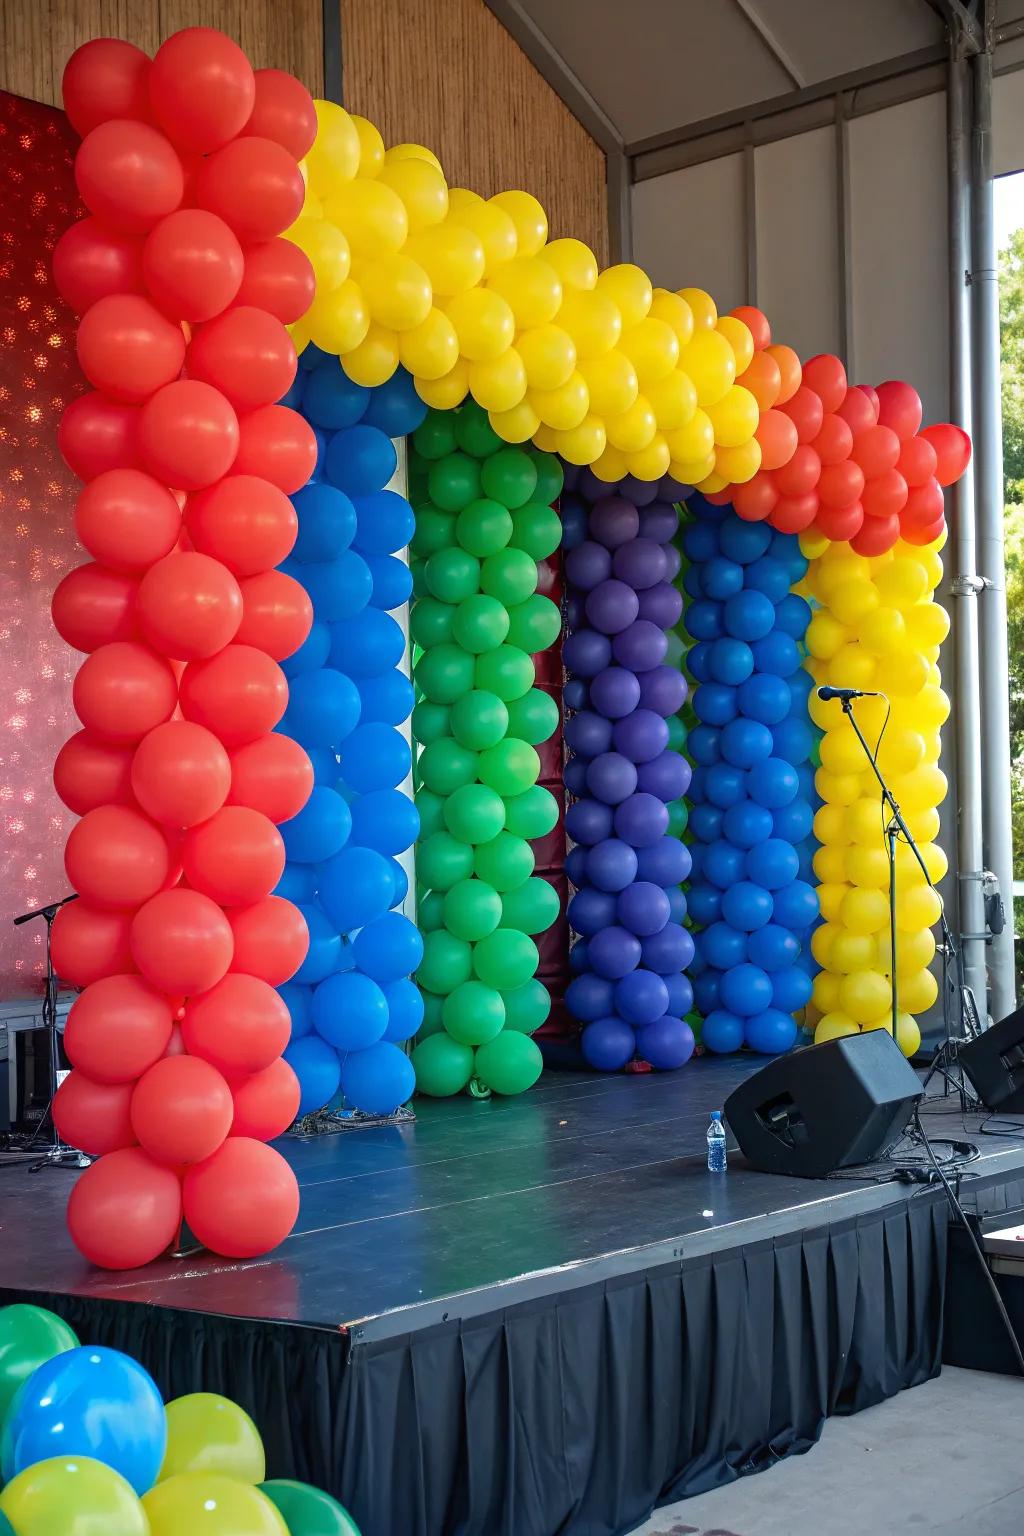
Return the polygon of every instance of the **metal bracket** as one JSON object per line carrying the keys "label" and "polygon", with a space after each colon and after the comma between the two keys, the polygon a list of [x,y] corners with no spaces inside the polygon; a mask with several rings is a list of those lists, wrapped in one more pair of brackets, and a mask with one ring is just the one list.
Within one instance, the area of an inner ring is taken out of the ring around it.
{"label": "metal bracket", "polygon": [[991,583],[989,579],[978,575],[964,573],[953,578],[950,589],[952,597],[975,597]]}

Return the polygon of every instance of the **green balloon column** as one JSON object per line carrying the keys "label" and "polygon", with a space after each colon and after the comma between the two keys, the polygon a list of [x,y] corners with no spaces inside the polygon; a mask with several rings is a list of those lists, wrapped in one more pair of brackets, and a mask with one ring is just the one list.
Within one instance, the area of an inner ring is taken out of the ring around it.
{"label": "green balloon column", "polygon": [[461,1092],[517,1094],[532,1086],[542,1071],[541,1052],[531,1037],[550,1011],[549,994],[535,976],[539,960],[535,939],[558,919],[559,899],[551,884],[535,876],[531,842],[552,830],[559,812],[553,795],[537,783],[541,762],[536,748],[558,729],[558,706],[535,682],[534,655],[550,646],[561,629],[558,605],[537,592],[538,567],[560,544],[560,519],[551,504],[561,492],[562,470],[554,456],[501,443],[481,409],[470,401],[457,411],[431,412],[412,437],[409,458],[410,495],[418,523],[412,547],[415,600],[411,620],[417,700],[411,724],[417,745],[416,797],[422,833],[416,852],[420,923],[425,953],[417,978],[425,1001],[424,1023],[412,1056],[419,1091],[439,1097]]}

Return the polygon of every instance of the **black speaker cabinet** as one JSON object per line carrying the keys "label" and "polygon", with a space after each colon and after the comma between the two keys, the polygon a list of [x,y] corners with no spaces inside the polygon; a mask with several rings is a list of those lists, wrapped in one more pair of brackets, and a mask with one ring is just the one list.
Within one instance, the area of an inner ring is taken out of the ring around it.
{"label": "black speaker cabinet", "polygon": [[977,1038],[959,1046],[959,1059],[963,1069],[981,1100],[989,1110],[1009,1114],[1024,1114],[1024,1008],[1019,1010],[985,1031]]}
{"label": "black speaker cabinet", "polygon": [[889,1150],[899,1139],[923,1094],[920,1081],[887,1030],[875,1030],[811,1046],[773,1060],[729,1095],[723,1111],[745,1157],[762,1171],[805,1177],[823,1177],[840,1168],[870,1162]]}

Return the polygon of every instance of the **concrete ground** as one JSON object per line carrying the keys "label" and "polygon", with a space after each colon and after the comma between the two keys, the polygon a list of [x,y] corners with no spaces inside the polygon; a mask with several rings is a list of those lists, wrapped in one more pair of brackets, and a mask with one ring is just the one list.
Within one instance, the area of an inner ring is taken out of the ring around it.
{"label": "concrete ground", "polygon": [[1019,1536],[1024,1530],[1024,1381],[947,1367],[939,1378],[854,1416],[829,1420],[820,1442],[806,1454],[789,1458],[767,1472],[748,1477],[729,1486],[661,1509],[636,1532],[636,1536],[853,1536],[917,1536]]}

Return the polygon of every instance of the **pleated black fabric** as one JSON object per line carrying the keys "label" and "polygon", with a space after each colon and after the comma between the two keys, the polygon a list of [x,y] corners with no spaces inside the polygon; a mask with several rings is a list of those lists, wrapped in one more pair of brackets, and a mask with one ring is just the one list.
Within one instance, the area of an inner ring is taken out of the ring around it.
{"label": "pleated black fabric", "polygon": [[3,1300],[31,1300],[59,1311],[86,1340],[123,1348],[144,1362],[168,1397],[199,1389],[225,1393],[252,1413],[265,1438],[270,1476],[292,1476],[329,1488],[348,1507],[366,1536],[619,1536],[644,1520],[655,1505],[717,1487],[812,1446],[828,1415],[858,1411],[935,1375],[940,1369],[948,1225],[944,1198],[928,1190],[901,1204],[822,1228],[677,1262],[387,1341],[355,1345],[336,1333],[88,1299],[5,1293]]}

